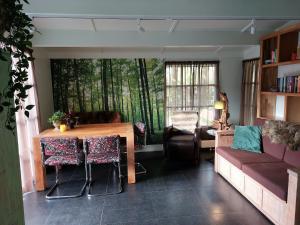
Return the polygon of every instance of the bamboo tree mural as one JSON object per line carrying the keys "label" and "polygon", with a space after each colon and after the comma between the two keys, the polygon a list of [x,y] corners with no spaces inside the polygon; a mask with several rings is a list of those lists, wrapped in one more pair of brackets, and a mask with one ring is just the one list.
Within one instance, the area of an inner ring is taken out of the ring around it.
{"label": "bamboo tree mural", "polygon": [[145,120],[147,131],[148,137],[150,140],[150,133],[151,135],[150,129],[150,125],[148,117],[147,105],[146,96],[144,80],[144,74],[143,76],[144,71],[143,66],[143,60],[141,59],[137,60],[139,61],[140,75],[141,90],[142,94],[144,113]]}
{"label": "bamboo tree mural", "polygon": [[153,113],[151,104],[150,95],[149,87],[148,82],[148,78],[147,74],[146,63],[145,59],[142,60],[143,73],[145,84],[145,89],[148,102],[148,106],[149,110],[150,120],[149,122],[151,134],[154,134],[153,119]]}
{"label": "bamboo tree mural", "polygon": [[102,76],[103,86],[102,86],[104,94],[104,109],[105,111],[109,111],[108,97],[107,76],[107,63],[106,59],[103,59],[103,71]]}
{"label": "bamboo tree mural", "polygon": [[74,73],[75,81],[76,85],[77,95],[79,106],[80,113],[81,112],[85,111],[83,109],[83,105],[81,97],[80,88],[79,78],[78,69],[77,60],[75,59],[73,60],[74,66]]}
{"label": "bamboo tree mural", "polygon": [[51,62],[51,67],[53,87],[53,94],[55,110],[87,112],[85,111],[101,111],[106,110],[119,111],[124,122],[136,122],[141,121],[146,124],[148,143],[157,143],[161,142],[164,115],[163,110],[164,66],[162,61],[157,59],[53,59]]}
{"label": "bamboo tree mural", "polygon": [[139,99],[140,112],[141,116],[143,122],[145,122],[145,118],[143,108],[141,93],[142,92],[140,84],[139,75],[137,60],[135,58],[135,69],[136,67],[135,71],[136,73],[137,87]]}

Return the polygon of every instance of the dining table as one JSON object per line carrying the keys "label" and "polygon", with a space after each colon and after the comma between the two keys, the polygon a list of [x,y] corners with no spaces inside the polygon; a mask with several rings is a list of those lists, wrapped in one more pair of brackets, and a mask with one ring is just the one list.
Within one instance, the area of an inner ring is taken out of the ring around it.
{"label": "dining table", "polygon": [[76,127],[63,132],[58,131],[54,129],[47,129],[43,131],[33,138],[33,151],[35,174],[35,189],[38,191],[44,191],[47,185],[46,180],[46,171],[42,159],[42,154],[40,142],[40,139],[44,137],[78,137],[79,139],[83,139],[87,137],[107,136],[114,135],[118,135],[122,137],[126,138],[127,156],[127,161],[128,183],[132,184],[136,182],[135,164],[134,141],[134,134],[133,125],[130,123],[105,123],[101,124],[91,124],[79,125]]}

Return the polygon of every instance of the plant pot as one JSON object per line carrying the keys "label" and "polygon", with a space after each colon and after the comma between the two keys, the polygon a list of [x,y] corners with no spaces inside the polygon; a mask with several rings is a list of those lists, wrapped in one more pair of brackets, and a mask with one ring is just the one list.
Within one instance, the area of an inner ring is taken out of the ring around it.
{"label": "plant pot", "polygon": [[55,122],[53,122],[53,126],[56,127],[54,129],[55,131],[59,131],[60,129],[61,122],[59,121]]}

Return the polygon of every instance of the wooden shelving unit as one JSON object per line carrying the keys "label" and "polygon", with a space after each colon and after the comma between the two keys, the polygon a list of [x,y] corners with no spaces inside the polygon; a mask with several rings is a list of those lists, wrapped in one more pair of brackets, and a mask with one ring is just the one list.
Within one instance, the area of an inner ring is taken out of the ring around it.
{"label": "wooden shelving unit", "polygon": [[278,92],[272,92],[262,91],[261,94],[264,95],[272,95],[279,96],[277,95],[284,96],[289,96],[300,97],[300,93],[294,93]]}
{"label": "wooden shelving unit", "polygon": [[[258,105],[257,110],[257,116],[261,118],[282,120],[300,123],[300,93],[296,93],[278,92],[278,73],[282,67],[289,65],[300,65],[300,61],[299,57],[295,58],[295,53],[297,57],[297,48],[299,48],[300,32],[300,24],[296,24],[268,35],[261,38],[261,50],[260,67],[259,88],[257,96]],[[300,74],[289,74],[293,76],[300,75]]]}

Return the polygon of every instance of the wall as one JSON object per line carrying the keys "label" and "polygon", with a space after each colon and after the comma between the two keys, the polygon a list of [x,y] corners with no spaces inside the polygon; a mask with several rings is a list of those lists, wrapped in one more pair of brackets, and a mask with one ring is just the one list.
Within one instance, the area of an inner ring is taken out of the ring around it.
{"label": "wall", "polygon": [[35,48],[34,53],[35,61],[39,100],[41,105],[41,114],[42,124],[49,126],[47,123],[47,119],[53,111],[53,105],[52,90],[49,58],[139,58],[137,57],[146,58],[160,58],[166,61],[177,60],[177,61],[184,60],[220,60],[220,84],[221,90],[227,93],[229,101],[230,123],[239,124],[240,112],[241,84],[242,72],[243,50],[226,52],[227,51],[218,52],[206,51],[202,52],[198,51],[193,48],[174,48],[171,50],[166,50],[162,48],[79,48]]}
{"label": "wall", "polygon": [[35,69],[35,73],[37,88],[37,93],[38,97],[40,114],[41,128],[43,130],[50,127],[51,126],[48,122],[48,118],[53,114],[53,102],[52,81],[51,74],[50,61],[45,54],[45,52],[41,49],[34,51],[34,55],[37,56],[34,62]]}
{"label": "wall", "polygon": [[256,45],[258,46],[254,46],[247,48],[248,49],[244,50],[243,55],[243,59],[245,60],[249,59],[258,58],[260,57],[260,45]]}
{"label": "wall", "polygon": [[[5,113],[1,113],[0,116],[0,185],[0,225],[23,225],[24,223],[23,204],[22,197],[21,180],[19,162],[19,157],[16,137],[9,131],[4,128]],[[0,61],[0,90],[2,91],[7,81],[8,76],[9,66],[6,62]]]}
{"label": "wall", "polygon": [[222,58],[220,62],[220,73],[219,71],[220,79],[220,83],[221,91],[225,92],[227,94],[229,102],[230,122],[236,124],[238,124],[240,119],[240,111],[241,93],[242,71],[242,59],[240,58],[235,57],[233,58]]}

